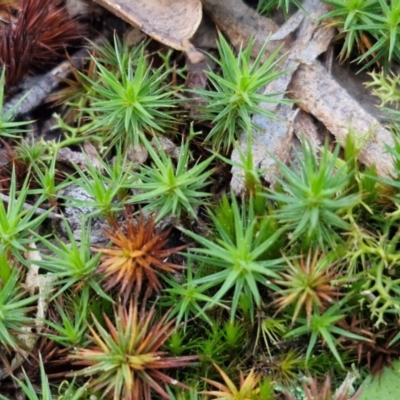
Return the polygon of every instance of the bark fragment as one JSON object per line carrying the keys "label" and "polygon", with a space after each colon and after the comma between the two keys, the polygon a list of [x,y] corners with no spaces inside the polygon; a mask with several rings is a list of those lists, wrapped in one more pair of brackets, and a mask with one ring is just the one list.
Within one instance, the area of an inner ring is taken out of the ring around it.
{"label": "bark fragment", "polygon": [[[277,98],[284,98],[289,86],[298,67],[304,63],[312,63],[321,53],[325,51],[334,35],[334,31],[330,29],[322,29],[318,20],[319,16],[326,12],[326,7],[317,0],[306,0],[304,4],[307,15],[301,9],[289,21],[290,29],[282,26],[282,32],[291,32],[295,26],[293,21],[300,23],[296,40],[291,47],[281,68],[288,72],[269,84],[264,90],[263,94],[280,93]],[[274,183],[274,177],[277,173],[277,161],[287,162],[290,156],[294,120],[298,111],[291,106],[286,104],[278,106],[274,103],[266,103],[259,106],[274,112],[279,119],[275,121],[261,115],[254,115],[252,120],[257,127],[252,133],[253,139],[252,149],[254,164],[264,171],[263,176],[269,183]],[[232,168],[233,175],[231,186],[236,193],[240,194],[245,191],[244,180],[237,166]],[[246,134],[242,134],[239,140],[239,145],[242,152],[247,144]],[[235,149],[232,154],[232,161],[238,163],[240,159],[239,150]],[[284,37],[280,30],[273,35],[279,38]],[[280,42],[287,47],[287,43]]]}
{"label": "bark fragment", "polygon": [[356,135],[365,138],[369,138],[359,155],[360,161],[367,166],[375,165],[379,176],[386,176],[394,173],[394,168],[391,158],[385,154],[386,150],[385,146],[393,147],[394,143],[390,132],[381,125],[378,120],[365,111],[326,71],[318,61],[310,65],[303,64],[299,67],[289,88],[292,96],[300,101],[299,107],[313,115],[324,124],[340,143],[344,144],[349,128],[353,129]]}
{"label": "bark fragment", "polygon": [[[222,2],[215,0],[202,0],[204,6],[218,26],[227,36],[233,45],[237,48],[248,43],[251,37],[255,37],[255,53],[261,48],[268,34],[272,34],[272,49],[283,43],[288,55],[282,68],[291,68],[289,72],[266,88],[264,94],[289,90],[291,98],[299,101],[299,106],[303,111],[314,115],[343,145],[350,127],[364,139],[368,136],[366,143],[360,154],[360,161],[368,166],[375,165],[380,176],[386,176],[394,172],[390,156],[384,157],[385,145],[392,146],[393,142],[390,132],[381,125],[378,120],[365,111],[326,70],[316,58],[325,52],[334,35],[333,31],[320,25],[317,18],[327,11],[326,6],[317,0],[305,0],[304,7],[307,12],[299,28],[295,42],[291,45],[291,38],[284,35],[295,31],[296,22],[300,21],[299,11],[296,17],[291,19],[288,26],[284,26],[278,30],[276,24],[271,20],[258,15],[239,0],[229,0]],[[307,122],[303,114],[297,125],[295,115],[290,113],[288,105],[276,107],[276,113],[283,121],[277,123],[256,115],[252,119],[259,127],[253,134],[253,157],[255,166],[270,168],[263,177],[273,183],[274,167],[274,157],[286,162],[289,155],[292,131],[300,133],[305,126],[313,126],[310,117]],[[238,195],[245,190],[243,180],[237,167],[234,166],[231,186]],[[239,145],[243,152],[246,145],[246,135],[242,134],[239,140]],[[314,126],[311,133],[313,138],[312,143],[317,144],[316,135],[317,130]],[[238,150],[232,153],[232,160],[237,163],[239,159]]]}

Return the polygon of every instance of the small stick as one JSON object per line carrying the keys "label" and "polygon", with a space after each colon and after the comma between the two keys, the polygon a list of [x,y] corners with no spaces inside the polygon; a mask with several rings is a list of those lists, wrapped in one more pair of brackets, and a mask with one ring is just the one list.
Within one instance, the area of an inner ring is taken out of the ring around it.
{"label": "small stick", "polygon": [[[62,83],[60,78],[64,78],[68,76],[74,68],[79,69],[83,67],[90,54],[90,48],[86,47],[76,52],[70,59],[66,60],[47,73],[39,77],[34,77],[28,78],[24,85],[25,90],[15,96],[3,106],[3,114],[14,107],[14,113],[13,111],[14,116],[27,114],[29,113],[44,102],[52,91]],[[101,44],[104,39],[102,35],[93,42],[96,44]]]}
{"label": "small stick", "polygon": [[18,94],[3,106],[3,112],[6,112],[14,107],[14,116],[27,114],[44,102],[48,96],[61,82],[60,78],[66,78],[71,72],[73,67],[80,68],[83,64],[88,55],[88,49],[80,49],[71,59],[75,62],[73,63],[69,60],[64,61],[51,71],[39,77],[33,77],[28,79],[24,86],[30,88]]}

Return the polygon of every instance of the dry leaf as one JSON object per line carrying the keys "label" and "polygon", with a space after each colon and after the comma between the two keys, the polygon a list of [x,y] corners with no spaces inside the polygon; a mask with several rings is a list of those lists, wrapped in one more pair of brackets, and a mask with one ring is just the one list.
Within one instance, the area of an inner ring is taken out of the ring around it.
{"label": "dry leaf", "polygon": [[161,42],[177,50],[185,51],[184,43],[192,37],[196,31],[201,21],[202,15],[202,8],[200,0],[100,0],[94,0],[98,3],[129,23],[137,26],[144,32],[156,40]]}

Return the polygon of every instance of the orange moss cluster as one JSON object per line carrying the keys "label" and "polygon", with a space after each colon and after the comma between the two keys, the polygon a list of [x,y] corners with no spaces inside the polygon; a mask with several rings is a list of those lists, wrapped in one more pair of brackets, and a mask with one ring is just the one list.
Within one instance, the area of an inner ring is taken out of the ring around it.
{"label": "orange moss cluster", "polygon": [[105,285],[105,289],[108,290],[118,287],[125,303],[134,289],[136,296],[141,292],[144,280],[148,284],[146,293],[150,294],[154,291],[158,292],[161,288],[161,284],[157,274],[158,271],[168,272],[172,273],[185,267],[165,261],[167,258],[185,248],[185,245],[173,248],[166,248],[168,236],[171,230],[163,231],[155,228],[155,222],[154,218],[146,219],[141,213],[136,221],[126,213],[126,223],[121,226],[116,223],[110,229],[105,231],[106,235],[114,245],[113,247],[106,247],[94,248],[94,251],[102,253],[102,262],[98,270],[99,273],[104,274]]}

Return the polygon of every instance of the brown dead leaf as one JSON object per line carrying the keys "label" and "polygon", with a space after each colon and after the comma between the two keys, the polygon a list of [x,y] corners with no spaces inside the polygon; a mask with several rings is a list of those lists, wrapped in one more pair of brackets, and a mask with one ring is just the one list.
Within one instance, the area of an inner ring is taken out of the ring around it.
{"label": "brown dead leaf", "polygon": [[177,50],[185,51],[184,43],[192,37],[196,31],[201,21],[202,15],[202,8],[200,0],[100,0],[94,0],[98,3],[129,23],[137,26],[144,32],[156,40],[161,42]]}

